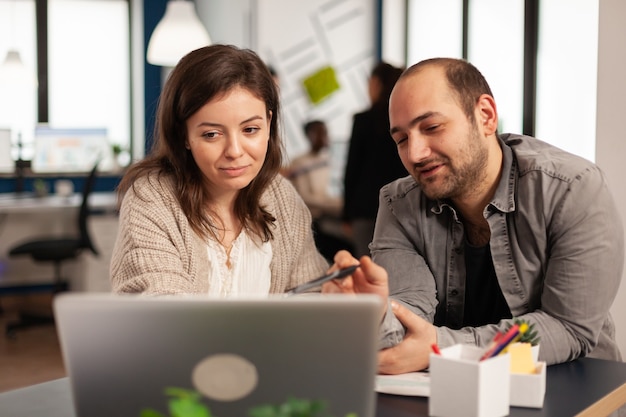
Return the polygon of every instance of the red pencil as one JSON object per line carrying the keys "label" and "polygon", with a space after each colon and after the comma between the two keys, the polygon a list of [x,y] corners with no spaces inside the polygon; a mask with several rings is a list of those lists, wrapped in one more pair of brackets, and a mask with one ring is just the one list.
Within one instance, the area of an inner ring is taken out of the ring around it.
{"label": "red pencil", "polygon": [[488,359],[501,351],[503,347],[510,343],[511,340],[516,336],[519,331],[519,325],[515,324],[507,331],[507,333],[503,335],[499,335],[496,342],[496,346],[492,348],[491,347],[481,356],[480,360]]}
{"label": "red pencil", "polygon": [[483,360],[489,357],[493,351],[497,348],[499,339],[502,335],[503,334],[499,331],[498,331],[493,338],[491,343],[490,343],[485,351],[485,353],[481,356],[480,360]]}

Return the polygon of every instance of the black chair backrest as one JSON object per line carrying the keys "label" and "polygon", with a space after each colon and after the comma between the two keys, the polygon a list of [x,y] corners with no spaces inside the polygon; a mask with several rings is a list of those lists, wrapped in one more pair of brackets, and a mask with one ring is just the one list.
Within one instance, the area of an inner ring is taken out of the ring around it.
{"label": "black chair backrest", "polygon": [[78,223],[80,233],[81,247],[92,251],[95,255],[99,255],[98,251],[95,247],[89,233],[87,222],[90,212],[88,202],[89,196],[92,192],[96,177],[97,169],[99,162],[97,160],[94,166],[86,178],[85,181],[82,194],[82,202],[79,210]]}

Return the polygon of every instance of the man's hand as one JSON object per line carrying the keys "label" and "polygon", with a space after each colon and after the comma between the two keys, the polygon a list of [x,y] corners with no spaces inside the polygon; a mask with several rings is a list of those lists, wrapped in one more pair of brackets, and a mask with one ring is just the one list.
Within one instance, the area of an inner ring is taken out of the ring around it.
{"label": "man's hand", "polygon": [[366,294],[378,294],[383,300],[382,317],[387,309],[387,298],[389,293],[388,286],[388,276],[386,271],[380,266],[374,263],[369,256],[364,256],[359,260],[355,259],[349,252],[344,250],[337,252],[334,258],[335,263],[330,269],[331,271],[357,264],[360,264],[353,274],[345,278],[333,280],[322,285],[322,293]]}
{"label": "man's hand", "polygon": [[405,307],[394,301],[391,302],[393,312],[398,319],[406,327],[406,333],[403,341],[399,344],[391,348],[385,349],[378,353],[378,372],[382,374],[398,374],[423,370],[429,366],[429,357],[431,350],[431,345],[437,342],[436,328],[430,323],[415,314]]}
{"label": "man's hand", "polygon": [[363,256],[360,260],[356,260],[348,251],[340,250],[334,257],[335,262],[329,271],[340,269],[353,265],[360,264],[353,274],[345,278],[333,280],[326,283],[322,286],[322,292],[328,293],[377,294],[386,300],[388,293],[388,279],[387,272],[381,267],[373,262],[369,256]]}

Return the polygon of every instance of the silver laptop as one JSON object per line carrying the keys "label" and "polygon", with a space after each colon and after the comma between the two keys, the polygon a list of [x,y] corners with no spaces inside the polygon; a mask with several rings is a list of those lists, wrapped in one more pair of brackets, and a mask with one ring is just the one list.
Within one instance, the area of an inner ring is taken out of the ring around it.
{"label": "silver laptop", "polygon": [[177,404],[205,408],[214,417],[244,417],[264,405],[279,406],[292,401],[300,404],[315,403],[324,408],[327,416],[344,417],[350,413],[360,417],[374,417],[375,407],[375,382],[380,300],[375,296],[308,295],[276,298],[227,300],[190,297],[153,297],[130,295],[67,293],[55,297],[54,308],[64,361],[71,383],[76,412],[79,417],[140,417],[144,410],[154,410],[169,417],[169,407]]}

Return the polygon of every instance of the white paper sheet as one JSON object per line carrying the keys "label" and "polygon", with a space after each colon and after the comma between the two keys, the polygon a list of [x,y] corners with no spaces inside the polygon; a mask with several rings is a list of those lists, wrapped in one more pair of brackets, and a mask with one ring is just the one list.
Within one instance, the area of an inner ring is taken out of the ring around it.
{"label": "white paper sheet", "polygon": [[375,388],[376,392],[391,394],[409,396],[421,396],[428,397],[430,394],[430,377],[428,372],[413,372],[395,375],[377,375],[376,379]]}

